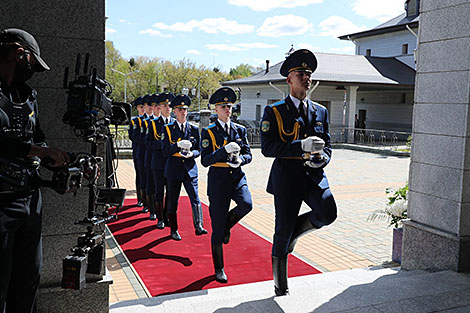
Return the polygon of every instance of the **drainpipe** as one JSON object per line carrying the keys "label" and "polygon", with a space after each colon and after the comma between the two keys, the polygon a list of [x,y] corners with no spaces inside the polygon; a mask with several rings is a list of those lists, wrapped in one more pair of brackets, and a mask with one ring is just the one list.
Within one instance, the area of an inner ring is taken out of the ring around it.
{"label": "drainpipe", "polygon": [[285,96],[284,92],[277,87],[272,84],[272,82],[269,82],[269,85],[277,91],[281,93],[282,94],[282,98],[280,99],[284,99],[285,97]]}
{"label": "drainpipe", "polygon": [[[407,30],[409,30],[417,39],[418,42],[418,35],[410,28],[408,24],[406,26]],[[414,60],[414,61],[416,65],[417,57],[417,52],[418,46],[417,44],[417,48],[413,50]]]}
{"label": "drainpipe", "polygon": [[307,94],[307,98],[310,99],[310,96],[313,92],[318,86],[320,82],[321,81],[317,81],[315,85],[309,90]]}

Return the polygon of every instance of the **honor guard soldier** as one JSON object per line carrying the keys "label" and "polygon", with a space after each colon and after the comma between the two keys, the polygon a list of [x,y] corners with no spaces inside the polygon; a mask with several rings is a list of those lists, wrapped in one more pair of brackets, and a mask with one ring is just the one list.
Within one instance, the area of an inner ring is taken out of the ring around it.
{"label": "honor guard soldier", "polygon": [[162,147],[162,132],[164,132],[164,125],[174,122],[174,118],[170,116],[171,112],[170,103],[176,97],[171,93],[166,91],[158,95],[156,102],[158,109],[161,113],[160,117],[152,121],[150,131],[153,137],[153,145],[155,145],[155,149],[151,163],[150,169],[151,168],[156,186],[155,195],[155,217],[158,218],[157,228],[162,230],[165,226],[169,226],[167,206],[168,206],[168,198],[167,196],[164,203],[164,197],[166,186],[166,179],[164,176],[164,170],[167,158],[163,156]]}
{"label": "honor guard soldier", "polygon": [[140,132],[142,121],[145,117],[144,118],[145,114],[142,97],[137,97],[133,102],[133,106],[138,110],[138,116],[132,117],[131,122],[129,126],[128,132],[129,138],[132,143],[132,154],[135,172],[136,173],[135,177],[136,190],[138,203],[136,205],[140,207],[143,206],[143,201],[141,188],[140,183],[140,168],[138,165],[138,161],[137,157],[138,153],[138,149],[140,149],[141,143],[139,142],[140,138]]}
{"label": "honor guard soldier", "polygon": [[[248,141],[245,127],[235,123],[230,120],[233,105],[237,98],[235,92],[229,87],[222,87],[211,96],[209,103],[214,105],[219,119],[213,124],[202,130],[201,139],[201,164],[206,167],[210,166],[208,173],[207,192],[210,204],[209,208],[212,228],[211,247],[214,268],[217,282],[227,283],[227,277],[224,271],[223,244],[228,244],[230,237],[230,229],[252,210],[252,200],[245,174],[240,167],[251,162],[252,156]],[[231,200],[235,201],[236,207],[229,211]]]}
{"label": "honor guard soldier", "polygon": [[32,35],[20,29],[6,29],[0,32],[0,147],[0,217],[0,312],[33,312],[40,278],[40,271],[42,263],[41,232],[41,208],[42,198],[38,183],[38,174],[40,159],[50,158],[49,166],[64,166],[68,160],[67,154],[60,150],[46,147],[44,142],[45,136],[39,125],[38,114],[37,92],[25,83],[36,72],[42,72],[50,69],[41,57],[38,44]]}
{"label": "honor guard soldier", "polygon": [[[296,242],[299,237],[309,231],[318,229],[333,222],[337,215],[336,203],[330,190],[328,181],[323,169],[329,162],[332,154],[328,123],[328,112],[326,108],[319,104],[307,99],[307,92],[311,85],[311,75],[317,67],[317,61],[313,53],[303,48],[294,52],[286,58],[280,69],[281,75],[287,78],[290,89],[290,95],[281,101],[265,107],[261,128],[261,142],[263,155],[267,157],[274,157],[267,188],[268,192],[274,195],[275,211],[275,230],[272,251],[272,264],[276,296],[288,294],[287,275],[287,255],[293,251]],[[302,201],[310,207],[311,211],[298,216]]]}
{"label": "honor guard soldier", "polygon": [[153,108],[149,104],[151,96],[150,94],[143,96],[143,105],[145,113],[142,119],[140,127],[140,133],[136,135],[140,144],[139,148],[137,152],[137,163],[139,167],[140,175],[139,174],[143,205],[142,213],[149,213],[149,199],[147,193],[147,176],[149,171],[145,166],[145,157],[147,148],[145,138],[146,133],[148,124],[147,121],[153,112]]}
{"label": "honor guard soldier", "polygon": [[198,171],[196,163],[194,159],[198,157],[200,153],[199,147],[200,139],[198,127],[187,122],[187,110],[190,105],[191,101],[189,97],[185,95],[177,95],[170,104],[175,113],[177,120],[165,126],[165,131],[163,134],[163,152],[168,158],[165,168],[164,174],[167,180],[169,204],[168,209],[168,213],[171,231],[171,238],[174,240],[182,240],[178,231],[177,214],[178,201],[182,183],[190,199],[194,226],[196,235],[202,235],[208,233],[203,227],[203,215],[198,193]]}
{"label": "honor guard soldier", "polygon": [[156,186],[152,170],[152,166],[153,156],[159,144],[155,139],[152,126],[153,121],[160,117],[160,108],[157,104],[158,93],[151,95],[149,100],[149,104],[152,108],[152,115],[143,121],[146,123],[145,144],[146,147],[145,160],[144,162],[146,171],[146,191],[148,202],[148,207],[150,211],[150,220],[156,220],[156,205],[155,196]]}

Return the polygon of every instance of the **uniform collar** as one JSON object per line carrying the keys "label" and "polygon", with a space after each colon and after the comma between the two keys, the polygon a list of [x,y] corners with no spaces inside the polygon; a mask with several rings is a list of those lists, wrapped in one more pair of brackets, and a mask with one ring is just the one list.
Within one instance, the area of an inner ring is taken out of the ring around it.
{"label": "uniform collar", "polygon": [[227,124],[229,129],[230,129],[231,125],[231,123],[230,118],[227,123],[226,123],[219,119],[217,121],[219,122],[222,127],[222,129],[226,130],[225,129],[225,125]]}
{"label": "uniform collar", "polygon": [[298,99],[290,94],[289,95],[289,96],[297,110],[299,110],[299,105],[302,101],[304,104],[304,108],[308,108],[305,105],[306,101],[307,103],[307,98],[306,98],[302,100]]}

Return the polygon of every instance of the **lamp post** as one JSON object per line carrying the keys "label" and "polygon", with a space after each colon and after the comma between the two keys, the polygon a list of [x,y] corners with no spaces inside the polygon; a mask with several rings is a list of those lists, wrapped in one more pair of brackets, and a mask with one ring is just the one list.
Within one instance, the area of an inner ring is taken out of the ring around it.
{"label": "lamp post", "polygon": [[198,77],[191,74],[189,74],[193,77],[197,79],[197,85],[198,101],[199,111],[201,110],[201,106],[200,89],[200,80],[205,77],[209,75],[207,74],[206,74],[202,76]]}
{"label": "lamp post", "polygon": [[111,70],[120,74],[124,76],[124,102],[127,103],[127,90],[126,92],[127,86],[127,76],[131,74],[139,72],[139,70],[134,71],[126,74],[114,69],[115,68],[111,68]]}

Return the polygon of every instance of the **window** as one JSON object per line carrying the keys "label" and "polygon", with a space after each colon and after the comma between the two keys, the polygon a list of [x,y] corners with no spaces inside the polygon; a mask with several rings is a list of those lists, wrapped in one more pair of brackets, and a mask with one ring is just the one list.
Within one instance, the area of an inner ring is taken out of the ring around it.
{"label": "window", "polygon": [[402,47],[402,55],[404,55],[408,54],[408,44],[403,44]]}
{"label": "window", "polygon": [[366,56],[371,56],[371,49],[367,49],[366,52]]}

